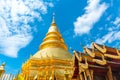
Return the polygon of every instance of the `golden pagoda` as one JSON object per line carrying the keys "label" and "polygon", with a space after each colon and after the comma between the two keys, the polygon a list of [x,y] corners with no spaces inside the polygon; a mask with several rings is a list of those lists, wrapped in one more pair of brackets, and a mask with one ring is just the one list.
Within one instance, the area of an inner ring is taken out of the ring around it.
{"label": "golden pagoda", "polygon": [[5,71],[5,63],[1,63],[3,64],[0,66],[0,80],[17,80],[13,78],[15,77],[15,76],[11,74],[6,74]]}
{"label": "golden pagoda", "polygon": [[2,75],[3,75],[5,71],[4,68],[5,64],[3,63],[0,67],[0,77],[2,77]]}
{"label": "golden pagoda", "polygon": [[43,41],[40,46],[38,51],[32,56],[31,55],[30,59],[25,62],[22,66],[22,71],[21,75],[23,76],[25,80],[57,80],[55,79],[60,80],[66,80],[64,79],[68,80],[71,79],[72,75],[73,68],[72,67],[72,55],[68,52],[68,48],[64,42],[64,39],[63,39],[57,26],[55,20],[54,16],[53,14],[53,19],[50,27],[46,35],[46,36],[43,40]]}

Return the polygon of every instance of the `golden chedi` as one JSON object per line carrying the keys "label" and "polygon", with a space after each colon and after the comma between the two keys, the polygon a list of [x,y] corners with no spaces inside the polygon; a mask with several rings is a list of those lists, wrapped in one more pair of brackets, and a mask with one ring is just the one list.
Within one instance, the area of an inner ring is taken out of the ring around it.
{"label": "golden chedi", "polygon": [[32,56],[31,56],[29,60],[25,62],[26,63],[22,65],[22,76],[27,80],[35,80],[33,79],[42,80],[55,80],[53,79],[62,80],[66,79],[69,80],[72,76],[72,69],[73,71],[72,64],[72,56],[68,51],[68,49],[65,43],[64,44],[64,39],[63,39],[57,26],[54,19],[54,15],[53,18],[52,23],[47,33],[45,39],[44,37],[43,41],[40,46],[39,51],[37,52]]}
{"label": "golden chedi", "polygon": [[0,67],[0,78],[1,80],[1,76],[4,74],[5,70],[4,69],[5,63],[3,63]]}

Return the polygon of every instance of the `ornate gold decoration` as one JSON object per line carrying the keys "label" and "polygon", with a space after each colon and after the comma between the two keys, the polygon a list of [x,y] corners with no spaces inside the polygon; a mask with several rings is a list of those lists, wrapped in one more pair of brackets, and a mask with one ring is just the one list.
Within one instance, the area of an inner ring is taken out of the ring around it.
{"label": "ornate gold decoration", "polygon": [[72,64],[73,64],[72,60],[72,56],[68,51],[68,49],[65,43],[64,44],[64,39],[63,39],[57,26],[55,22],[55,19],[53,15],[53,18],[52,23],[46,35],[46,36],[43,40],[43,41],[40,46],[39,51],[37,52],[32,56],[30,56],[30,59],[25,62],[22,66],[22,75],[26,77],[26,80],[33,80],[37,74],[37,79],[40,80],[50,80],[52,76],[52,80],[54,76],[55,75],[58,80],[63,80],[64,78],[64,74],[63,74],[66,67],[67,72],[68,71],[70,78],[71,78],[73,70],[73,68]]}
{"label": "ornate gold decoration", "polygon": [[120,53],[118,49],[116,49],[116,53],[118,54],[114,55],[105,53],[104,56],[107,57],[115,59],[120,59]]}

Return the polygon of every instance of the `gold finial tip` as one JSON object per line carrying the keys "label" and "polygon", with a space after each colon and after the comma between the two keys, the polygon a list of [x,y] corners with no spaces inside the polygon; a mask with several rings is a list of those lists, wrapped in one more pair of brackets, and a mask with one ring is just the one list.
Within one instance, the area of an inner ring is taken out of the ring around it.
{"label": "gold finial tip", "polygon": [[53,13],[53,16],[52,23],[55,23],[55,13]]}

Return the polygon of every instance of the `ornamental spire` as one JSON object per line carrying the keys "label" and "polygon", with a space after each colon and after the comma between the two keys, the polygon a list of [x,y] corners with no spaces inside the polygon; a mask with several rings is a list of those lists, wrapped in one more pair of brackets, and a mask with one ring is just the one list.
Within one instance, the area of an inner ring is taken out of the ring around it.
{"label": "ornamental spire", "polygon": [[55,13],[53,13],[51,26],[57,26],[55,20]]}
{"label": "ornamental spire", "polygon": [[55,22],[55,16],[54,18],[55,14],[56,13],[53,13],[52,22],[50,27],[46,35],[46,36],[40,46],[40,50],[45,49],[43,48],[47,48],[50,47],[48,48],[53,47],[58,47],[56,48],[60,47],[58,48],[64,48],[62,49],[68,50],[67,46],[65,45],[64,40],[62,37],[60,32]]}
{"label": "ornamental spire", "polygon": [[52,24],[55,23],[55,13],[53,13]]}

